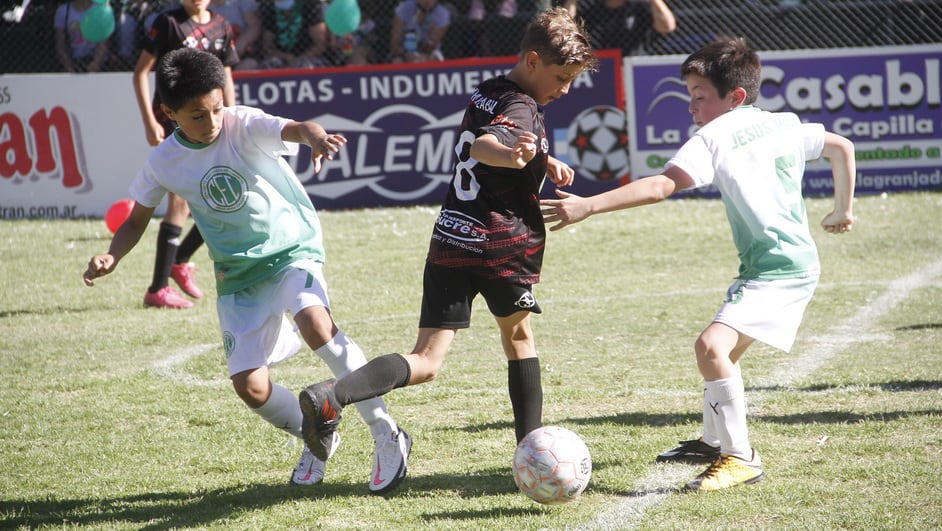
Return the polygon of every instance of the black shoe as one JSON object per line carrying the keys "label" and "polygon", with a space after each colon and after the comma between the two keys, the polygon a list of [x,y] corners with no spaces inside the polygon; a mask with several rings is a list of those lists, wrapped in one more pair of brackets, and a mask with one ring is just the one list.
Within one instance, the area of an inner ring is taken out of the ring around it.
{"label": "black shoe", "polygon": [[711,463],[720,457],[720,448],[711,446],[705,443],[702,438],[692,440],[680,441],[680,446],[671,450],[663,452],[657,456],[656,462],[675,462],[697,464]]}
{"label": "black shoe", "polygon": [[313,454],[322,461],[326,461],[332,456],[338,445],[340,439],[334,436],[341,419],[341,413],[342,408],[337,401],[334,392],[335,379],[331,379],[326,381],[311,385],[302,391],[299,396],[299,401],[303,417],[301,431],[305,443]]}

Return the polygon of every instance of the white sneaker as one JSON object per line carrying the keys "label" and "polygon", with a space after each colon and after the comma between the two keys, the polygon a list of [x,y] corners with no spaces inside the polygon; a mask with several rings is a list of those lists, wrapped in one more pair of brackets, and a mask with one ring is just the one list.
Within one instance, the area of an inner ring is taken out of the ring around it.
{"label": "white sneaker", "polygon": [[[305,445],[298,463],[292,474],[291,482],[296,485],[311,485],[319,483],[323,480],[326,468],[326,463],[315,456],[310,450],[307,445]],[[340,434],[334,433],[334,448],[340,444]]]}
{"label": "white sneaker", "polygon": [[376,494],[383,494],[395,488],[402,480],[406,476],[409,456],[412,445],[412,438],[400,428],[397,432],[393,432],[388,436],[376,441],[374,456],[373,472],[369,487],[370,492]]}

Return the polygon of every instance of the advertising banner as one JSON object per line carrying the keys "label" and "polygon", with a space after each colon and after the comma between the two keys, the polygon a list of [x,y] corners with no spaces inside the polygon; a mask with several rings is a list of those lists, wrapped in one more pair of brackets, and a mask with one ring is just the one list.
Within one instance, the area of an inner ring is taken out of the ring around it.
{"label": "advertising banner", "polygon": [[[756,106],[769,111],[789,111],[798,114],[803,121],[823,123],[826,129],[848,137],[857,146],[857,193],[942,189],[942,81],[940,77],[942,50],[939,46],[913,46],[836,50],[813,50],[759,53],[763,66],[763,82]],[[689,97],[678,70],[686,56],[628,57],[625,62],[628,125],[632,166],[636,178],[658,173],[673,154],[696,130],[688,111]],[[834,191],[829,167],[824,160],[808,164],[804,182],[804,195],[830,194]]]}
{"label": "advertising banner", "polygon": [[[315,120],[329,131],[343,134],[349,141],[336,159],[324,163],[321,171],[314,175],[309,150],[303,146],[298,156],[289,159],[317,208],[350,208],[440,203],[452,179],[458,130],[471,93],[483,80],[506,73],[516,61],[516,57],[452,61],[409,66],[387,65],[369,67],[241,73],[237,80],[237,99],[243,104],[258,107],[270,113],[299,120]],[[551,154],[575,167],[579,172],[572,190],[586,195],[613,187],[629,173],[620,58],[619,52],[602,52],[599,71],[580,75],[572,84],[569,94],[545,107],[545,119]],[[544,194],[553,185],[548,182]]]}
{"label": "advertising banner", "polygon": [[[316,120],[332,132],[343,133],[350,141],[337,157],[314,175],[308,148],[289,160],[318,208],[329,209],[440,203],[451,180],[457,129],[470,94],[481,81],[507,72],[516,60],[515,56],[411,65],[379,65],[371,67],[244,72],[235,73],[237,101],[295,120]],[[129,185],[149,153],[129,73],[0,75],[0,219],[101,217],[112,203],[126,196]],[[575,193],[591,194],[612,187],[628,175],[627,138],[625,128],[623,78],[619,53],[601,51],[599,71],[584,74],[574,81],[568,95],[546,107],[546,122],[552,154],[579,169]]]}

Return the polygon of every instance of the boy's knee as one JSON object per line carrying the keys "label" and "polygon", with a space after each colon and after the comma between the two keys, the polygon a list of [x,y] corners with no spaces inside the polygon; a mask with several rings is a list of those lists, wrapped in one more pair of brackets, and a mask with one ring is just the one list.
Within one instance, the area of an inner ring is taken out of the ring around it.
{"label": "boy's knee", "polygon": [[258,379],[252,378],[247,373],[240,373],[232,377],[232,385],[238,397],[249,407],[254,409],[262,406],[269,400],[271,393],[271,383],[266,379],[260,382]]}

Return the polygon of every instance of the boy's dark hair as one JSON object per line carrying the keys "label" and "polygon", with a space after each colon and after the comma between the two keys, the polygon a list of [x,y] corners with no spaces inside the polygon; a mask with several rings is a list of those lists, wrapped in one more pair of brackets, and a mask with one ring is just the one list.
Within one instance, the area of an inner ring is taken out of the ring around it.
{"label": "boy's dark hair", "polygon": [[188,101],[205,95],[216,89],[225,89],[227,78],[224,65],[218,57],[208,52],[192,48],[180,48],[167,53],[159,60],[156,70],[156,89],[163,104],[175,111],[183,107]]}
{"label": "boy's dark hair", "polygon": [[598,67],[598,60],[593,51],[583,24],[572,19],[565,7],[556,7],[545,11],[536,16],[527,26],[521,41],[520,49],[521,55],[533,51],[539,55],[544,64],[551,65],[582,65],[586,71],[595,71]]}
{"label": "boy's dark hair", "polygon": [[744,38],[720,37],[690,55],[681,66],[681,77],[686,78],[690,73],[709,79],[716,88],[720,97],[725,97],[728,92],[741,86],[747,94],[743,104],[753,104],[758,97],[761,80],[761,65],[758,55],[749,46]]}

